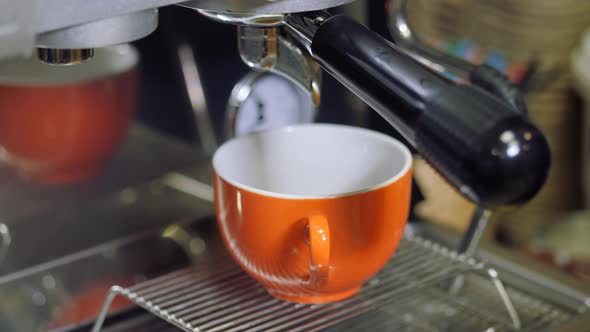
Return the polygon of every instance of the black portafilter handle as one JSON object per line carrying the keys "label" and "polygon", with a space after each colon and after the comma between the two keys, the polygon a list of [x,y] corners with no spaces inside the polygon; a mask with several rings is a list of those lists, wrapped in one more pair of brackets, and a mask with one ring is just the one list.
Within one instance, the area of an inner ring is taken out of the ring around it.
{"label": "black portafilter handle", "polygon": [[541,131],[528,121],[525,113],[519,111],[509,103],[489,93],[474,87],[455,83],[418,62],[389,42],[346,16],[307,13],[294,15],[287,19],[287,24],[302,39],[311,43],[310,50],[313,56],[326,70],[376,111],[410,142],[429,164],[463,195],[480,205],[488,207],[522,204],[533,198],[545,183],[550,165],[550,152],[548,143]]}

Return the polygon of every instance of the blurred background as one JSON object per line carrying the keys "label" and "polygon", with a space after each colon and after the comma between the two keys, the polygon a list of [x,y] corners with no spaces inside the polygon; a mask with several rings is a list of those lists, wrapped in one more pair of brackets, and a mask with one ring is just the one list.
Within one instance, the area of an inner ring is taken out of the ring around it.
{"label": "blurred background", "polygon": [[[199,249],[198,241],[188,245],[183,241],[196,231],[192,229],[168,229],[171,223],[196,220],[213,214],[211,203],[194,199],[195,190],[207,194],[207,190],[184,184],[179,172],[209,184],[209,154],[203,141],[203,126],[210,128],[218,145],[227,139],[229,100],[235,85],[251,72],[238,56],[236,27],[215,22],[184,8],[170,5],[159,10],[159,29],[147,37],[133,43],[140,55],[137,115],[124,141],[100,174],[76,183],[57,185],[38,184],[25,179],[7,165],[0,163],[0,233],[10,234],[6,254],[0,253],[0,330],[39,331],[49,327],[72,327],[96,316],[107,289],[114,283],[126,285],[174,270],[192,260]],[[486,63],[503,72],[526,94],[531,118],[547,135],[553,154],[553,164],[547,184],[536,198],[524,206],[496,211],[485,235],[486,241],[525,255],[585,282],[590,279],[590,80],[590,2],[586,0],[410,0],[408,12],[412,26],[422,40],[433,47],[475,63]],[[475,207],[455,192],[416,155],[411,223],[436,224],[461,235],[467,228]],[[401,139],[384,120],[328,75],[323,75],[322,103],[315,121],[356,125],[375,129]],[[357,1],[338,10],[362,22],[387,39],[391,39],[389,3],[384,0]],[[196,86],[187,86],[179,53],[180,46],[189,47],[196,60],[199,76]],[[205,102],[198,111],[190,97],[190,89],[200,89]],[[142,237],[155,229],[156,237]],[[95,269],[111,272],[97,276]],[[204,111],[206,123],[197,115]]]}
{"label": "blurred background", "polygon": [[[414,28],[424,41],[439,49],[476,63],[486,63],[505,73],[526,94],[530,117],[544,132],[549,141],[553,153],[552,167],[549,178],[544,188],[536,198],[524,206],[506,211],[496,211],[493,224],[488,229],[488,236],[501,243],[547,259],[580,275],[588,276],[588,262],[590,246],[585,243],[590,225],[586,211],[590,189],[588,182],[588,126],[585,102],[588,95],[588,68],[590,64],[588,54],[590,3],[583,1],[479,1],[463,1],[459,0],[439,1],[416,0],[410,2],[408,13]],[[469,222],[468,213],[474,207],[454,194],[428,168],[418,164],[416,177],[428,198],[416,208],[416,213],[424,219],[449,225],[463,231]],[[385,22],[381,13],[377,8],[374,22]],[[378,24],[383,31],[386,27]]]}

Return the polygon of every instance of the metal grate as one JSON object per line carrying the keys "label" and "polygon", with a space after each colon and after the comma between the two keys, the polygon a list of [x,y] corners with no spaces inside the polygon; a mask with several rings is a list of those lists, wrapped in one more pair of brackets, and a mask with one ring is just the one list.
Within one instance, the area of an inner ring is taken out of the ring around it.
{"label": "metal grate", "polygon": [[[224,268],[216,268],[209,265],[183,270],[128,288],[114,286],[92,331],[96,332],[100,330],[110,303],[115,296],[121,295],[166,321],[186,331],[284,331],[353,330],[454,331],[513,331],[520,323],[522,331],[537,331],[570,320],[571,313],[511,288],[507,288],[513,303],[500,295],[505,291],[498,279],[490,278],[483,264],[449,250],[435,243],[416,237],[407,236],[402,242],[392,261],[355,296],[339,302],[322,305],[304,305],[285,302],[271,297],[262,287],[233,264],[220,264]],[[463,276],[463,285],[457,293],[448,290],[457,276]],[[508,315],[512,304],[519,310],[516,317]]]}

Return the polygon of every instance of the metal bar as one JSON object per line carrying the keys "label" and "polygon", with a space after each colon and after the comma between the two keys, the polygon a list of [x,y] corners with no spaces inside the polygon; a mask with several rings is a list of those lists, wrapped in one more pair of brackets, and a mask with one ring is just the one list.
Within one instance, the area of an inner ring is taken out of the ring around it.
{"label": "metal bar", "polygon": [[[463,239],[458,251],[469,257],[475,256],[482,236],[492,215],[491,211],[481,206],[477,206],[472,217],[469,228]],[[505,288],[496,271],[492,269],[488,269],[487,272],[492,282],[496,288],[501,299],[508,313],[514,328],[517,330],[521,328],[522,324],[521,320],[508,293]],[[449,291],[451,295],[457,294],[464,284],[464,275],[458,275],[454,280],[452,285]]]}
{"label": "metal bar", "polygon": [[292,303],[287,302],[279,301],[276,306],[268,306],[268,308],[262,310],[252,315],[243,317],[234,321],[225,323],[210,329],[208,332],[218,332],[223,331],[232,332],[243,331],[251,328],[267,320],[270,315],[279,315],[290,309],[297,306]]}
{"label": "metal bar", "polygon": [[[232,291],[236,284],[239,286],[239,283],[243,281],[251,280],[246,274],[239,274],[232,278],[224,280],[219,284],[212,284],[207,287],[193,281],[189,284],[185,285],[181,288],[175,287],[167,290],[165,294],[153,299],[152,302],[160,307],[165,308],[177,303],[182,299],[182,295],[188,294],[188,298],[192,298],[203,295],[202,300],[207,300],[215,296],[222,295]],[[218,292],[214,291],[218,289],[220,290]],[[190,287],[183,287],[188,286]]]}
{"label": "metal bar", "polygon": [[230,322],[236,319],[266,308],[273,305],[277,304],[280,300],[273,298],[267,298],[264,293],[254,298],[240,304],[239,307],[231,307],[218,312],[216,316],[208,317],[205,319],[191,321],[191,324],[199,326],[204,330],[208,330],[213,327],[223,325],[227,322]]}
{"label": "metal bar", "polygon": [[206,279],[202,282],[214,282],[234,274],[238,273],[239,270],[236,268],[218,273],[206,278],[206,274],[201,277],[200,273],[205,271],[200,271],[193,268],[189,268],[181,273],[170,278],[162,277],[154,280],[154,282],[148,282],[136,285],[136,286],[129,288],[130,291],[146,295],[177,284],[178,282],[188,280],[195,280]]}
{"label": "metal bar", "polygon": [[513,327],[518,331],[522,326],[520,318],[515,308],[511,298],[504,285],[500,278],[498,277],[498,273],[493,269],[489,268],[487,272],[497,290],[508,313],[512,321]]}
{"label": "metal bar", "polygon": [[[209,301],[203,302],[193,308],[188,309],[183,312],[183,318],[186,320],[192,320],[196,317],[202,317],[203,315],[217,311],[226,307],[226,306],[230,304],[224,301],[231,301],[231,299],[235,299],[235,297],[246,293],[252,294],[252,290],[253,292],[260,293],[264,291],[258,287],[260,286],[253,281],[250,286],[240,291],[234,292],[228,292],[224,295],[218,294],[214,294]],[[192,313],[188,315],[184,315],[184,312]]]}
{"label": "metal bar", "polygon": [[471,219],[469,227],[466,233],[458,250],[458,252],[465,255],[470,257],[474,257],[477,251],[479,244],[487,226],[492,215],[492,211],[480,206],[477,206]]}
{"label": "metal bar", "polygon": [[[182,304],[169,309],[168,310],[175,313],[188,319],[187,315],[195,311],[194,305],[203,301],[200,299],[192,299],[182,303]],[[217,301],[224,305],[229,305],[233,303],[237,303],[244,300],[243,297],[237,296],[242,293],[247,294],[252,294],[251,290],[254,289],[254,294],[264,293],[262,289],[258,284],[254,283],[251,286],[237,293],[233,293],[234,297],[226,302],[219,301],[219,297]],[[243,296],[247,297],[248,295]]]}
{"label": "metal bar", "polygon": [[102,326],[110,308],[110,306],[115,297],[123,292],[125,289],[119,286],[113,286],[110,290],[101,309],[93,327],[91,332],[100,332]]}
{"label": "metal bar", "polygon": [[[231,278],[239,277],[239,274],[228,273],[217,277],[217,278],[210,279],[200,280],[202,278],[192,278],[188,277],[178,281],[178,283],[173,283],[175,280],[171,281],[173,284],[166,287],[158,288],[160,289],[155,288],[148,292],[137,292],[137,294],[141,294],[142,297],[148,299],[154,299],[160,301],[167,300],[170,296],[171,292],[178,290],[182,291],[185,290],[186,292],[186,287],[190,287],[189,290],[204,289],[210,286],[225,282],[227,280],[231,280]],[[195,283],[195,279],[203,282],[201,283]]]}
{"label": "metal bar", "polygon": [[[471,316],[476,315],[483,319],[494,321],[498,321],[498,317],[499,312],[492,313],[489,309],[494,307],[489,305],[490,300],[496,300],[489,298],[490,293],[494,295],[495,289],[491,289],[485,298],[479,298],[470,292],[462,292],[469,295],[469,298],[459,296],[459,294],[452,294],[445,292],[444,288],[437,290],[435,298],[439,298],[447,303],[449,307],[453,307],[466,315]],[[471,299],[477,299],[475,298],[481,299],[477,302],[481,304],[473,307]],[[507,323],[502,322],[504,326],[510,323]]]}
{"label": "metal bar", "polygon": [[193,113],[195,118],[195,122],[202,149],[208,157],[213,154],[217,147],[217,140],[213,130],[213,125],[211,121],[202,82],[193,48],[187,43],[183,43],[177,47],[177,53],[180,63],[186,89]]}
{"label": "metal bar", "polygon": [[171,172],[164,177],[163,182],[166,185],[180,192],[196,197],[205,201],[213,203],[214,201],[214,189],[208,184],[202,182],[180,173],[175,172]]}
{"label": "metal bar", "polygon": [[6,256],[11,243],[11,238],[8,226],[0,221],[0,265],[1,267],[3,261]]}
{"label": "metal bar", "polygon": [[130,291],[135,292],[166,281],[169,280],[178,278],[178,277],[186,274],[190,274],[194,269],[193,267],[189,267],[184,269],[173,272],[147,281],[140,283],[129,288]]}
{"label": "metal bar", "polygon": [[232,328],[226,330],[227,325],[232,324],[226,324],[212,329],[207,332],[217,332],[221,331],[234,332],[242,331],[248,329],[250,332],[250,329],[268,320],[270,315],[274,316],[279,317],[292,311],[302,306],[295,305],[294,303],[283,302],[273,308],[269,308],[260,312],[252,318],[257,318],[253,320],[249,320],[248,316],[245,320],[240,321],[241,325],[235,326]]}

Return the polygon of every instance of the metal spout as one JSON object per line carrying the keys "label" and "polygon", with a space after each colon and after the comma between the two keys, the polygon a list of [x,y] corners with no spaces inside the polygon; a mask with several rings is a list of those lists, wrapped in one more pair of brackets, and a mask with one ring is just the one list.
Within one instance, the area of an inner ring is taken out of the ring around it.
{"label": "metal spout", "polygon": [[87,61],[91,59],[94,55],[94,48],[72,49],[41,48],[37,49],[39,60],[45,63],[52,65],[68,65],[79,64]]}

